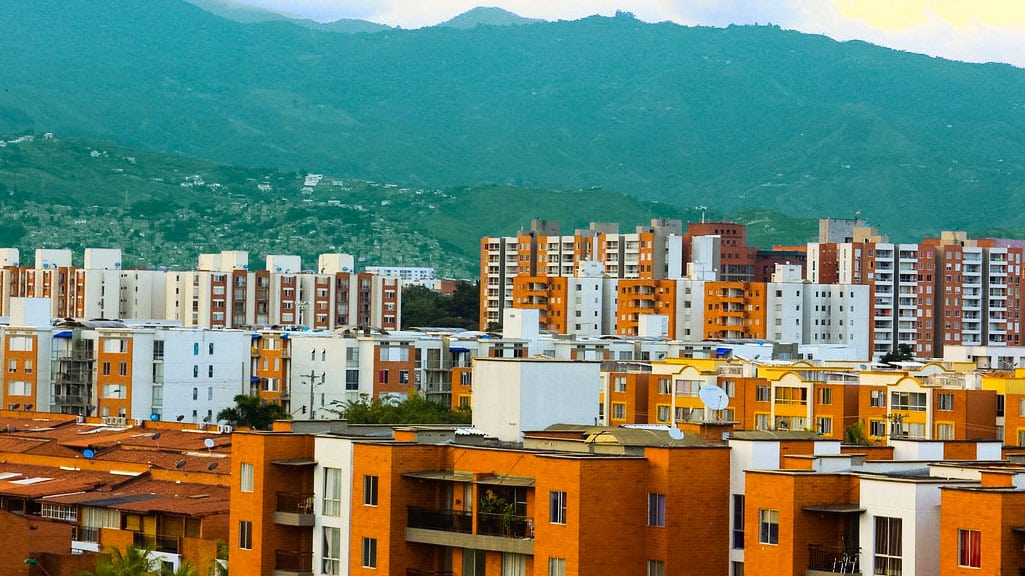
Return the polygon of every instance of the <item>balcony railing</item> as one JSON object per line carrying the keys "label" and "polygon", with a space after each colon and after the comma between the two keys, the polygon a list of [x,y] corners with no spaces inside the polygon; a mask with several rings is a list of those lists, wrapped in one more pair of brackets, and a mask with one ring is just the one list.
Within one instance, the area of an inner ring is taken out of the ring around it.
{"label": "balcony railing", "polygon": [[408,527],[466,533],[472,533],[472,513],[459,510],[441,510],[410,506],[407,510]]}
{"label": "balcony railing", "polygon": [[293,573],[313,572],[313,556],[312,552],[306,552],[275,549],[275,569],[278,570]]}
{"label": "balcony railing", "polygon": [[313,514],[314,493],[276,492],[276,511],[294,514]]}
{"label": "balcony railing", "polygon": [[155,551],[176,554],[180,553],[180,539],[177,537],[161,535],[155,535],[139,533],[134,533],[133,541],[135,545],[140,547],[149,548]]}
{"label": "balcony railing", "polygon": [[860,573],[859,562],[860,549],[837,546],[809,545],[809,557],[808,570],[845,574]]}
{"label": "balcony railing", "polygon": [[513,516],[501,514],[477,513],[477,534],[488,535],[525,539],[533,539],[534,533],[533,518],[522,516]]}
{"label": "balcony railing", "polygon": [[75,526],[73,526],[72,535],[72,540],[82,542],[86,542],[99,543],[100,528],[80,526]]}

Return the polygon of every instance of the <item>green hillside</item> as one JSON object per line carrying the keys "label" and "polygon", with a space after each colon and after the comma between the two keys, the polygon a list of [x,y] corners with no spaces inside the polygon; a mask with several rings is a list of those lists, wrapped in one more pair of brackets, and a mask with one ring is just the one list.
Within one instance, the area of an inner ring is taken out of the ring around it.
{"label": "green hillside", "polygon": [[[625,231],[659,216],[695,220],[700,214],[659,203],[643,202],[617,193],[599,190],[557,192],[499,187],[421,189],[394,184],[323,176],[315,186],[305,187],[305,175],[223,165],[177,156],[132,150],[112,144],[45,136],[0,137],[0,207],[6,217],[0,225],[0,246],[21,248],[23,263],[29,263],[35,248],[72,248],[79,260],[85,247],[122,247],[126,267],[193,268],[199,253],[235,249],[248,250],[255,268],[266,254],[299,254],[311,269],[318,254],[339,251],[355,254],[366,265],[433,265],[445,276],[472,278],[478,274],[479,240],[484,235],[512,235],[536,217],[560,221],[568,234],[592,221],[618,222]],[[815,235],[815,222],[768,214],[738,214],[738,219],[752,221],[752,239],[762,245],[784,242],[802,242]]]}
{"label": "green hillside", "polygon": [[347,178],[399,182],[427,189],[488,185],[573,190],[597,187],[676,206],[706,205],[725,214],[760,208],[801,217],[852,216],[858,209],[897,239],[912,239],[946,228],[1025,230],[1025,213],[1007,208],[1025,204],[1025,71],[1003,65],[964,64],[767,27],[689,28],[668,23],[647,24],[625,17],[495,27],[389,30],[373,34],[337,34],[305,29],[286,21],[240,23],[220,18],[181,0],[8,0],[0,9],[4,23],[0,52],[11,65],[0,67],[0,134],[29,130],[110,141],[137,148],[192,156],[222,163],[330,173]]}

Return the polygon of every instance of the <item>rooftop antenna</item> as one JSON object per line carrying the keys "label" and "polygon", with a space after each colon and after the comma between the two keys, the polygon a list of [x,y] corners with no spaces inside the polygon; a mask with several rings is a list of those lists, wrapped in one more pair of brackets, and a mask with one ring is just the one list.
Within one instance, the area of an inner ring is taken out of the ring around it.
{"label": "rooftop antenna", "polygon": [[697,206],[695,206],[694,209],[699,210],[701,210],[701,223],[704,224],[706,220],[705,218],[705,214],[707,210],[707,206],[701,205]]}

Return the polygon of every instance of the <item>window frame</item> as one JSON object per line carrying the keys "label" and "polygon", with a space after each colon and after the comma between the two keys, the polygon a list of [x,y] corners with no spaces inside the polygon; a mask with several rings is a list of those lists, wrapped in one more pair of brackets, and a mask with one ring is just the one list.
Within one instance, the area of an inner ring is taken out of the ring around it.
{"label": "window frame", "polygon": [[666,494],[662,493],[652,492],[648,494],[648,504],[647,527],[666,527]]}
{"label": "window frame", "polygon": [[969,568],[981,568],[981,531],[970,529],[958,529],[958,566]]}
{"label": "window frame", "polygon": [[368,568],[377,569],[377,539],[363,536],[361,544],[361,566],[364,568]]}
{"label": "window frame", "polygon": [[565,491],[550,490],[549,495],[549,521],[551,524],[566,525],[567,500],[567,496]]}
{"label": "window frame", "polygon": [[252,521],[244,520],[239,520],[239,534],[238,547],[242,550],[253,550],[253,525]]}
{"label": "window frame", "polygon": [[377,475],[364,475],[363,482],[363,506],[378,506],[379,498],[379,480]]}
{"label": "window frame", "polygon": [[775,509],[759,509],[759,543],[770,545],[779,545],[779,510]]}

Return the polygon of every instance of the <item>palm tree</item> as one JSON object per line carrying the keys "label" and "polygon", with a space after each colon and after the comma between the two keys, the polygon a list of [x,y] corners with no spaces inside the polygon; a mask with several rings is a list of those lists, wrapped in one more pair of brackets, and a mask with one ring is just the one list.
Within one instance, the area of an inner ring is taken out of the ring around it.
{"label": "palm tree", "polygon": [[157,560],[152,557],[153,549],[149,547],[140,547],[130,544],[123,552],[117,548],[111,548],[108,556],[97,556],[95,572],[82,572],[79,576],[159,576],[160,572],[157,566]]}
{"label": "palm tree", "polygon": [[275,420],[287,418],[288,414],[280,404],[265,403],[257,396],[240,394],[234,397],[236,406],[221,410],[216,417],[218,421],[225,420],[233,426],[246,426],[259,430],[269,430]]}

